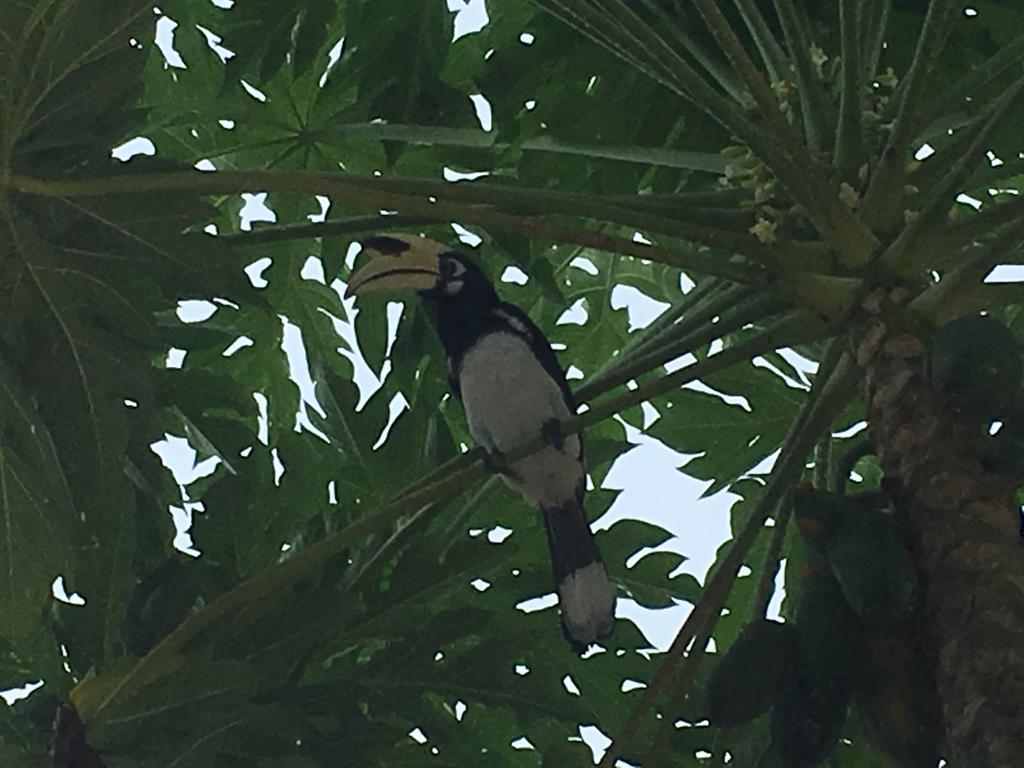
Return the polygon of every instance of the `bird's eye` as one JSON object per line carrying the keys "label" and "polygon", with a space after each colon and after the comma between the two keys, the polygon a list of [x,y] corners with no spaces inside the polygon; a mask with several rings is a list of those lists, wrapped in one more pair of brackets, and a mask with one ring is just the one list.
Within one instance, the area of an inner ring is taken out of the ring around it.
{"label": "bird's eye", "polygon": [[440,273],[442,285],[450,286],[450,292],[454,292],[451,289],[458,290],[461,278],[465,271],[465,267],[460,261],[450,258],[442,258],[440,265]]}

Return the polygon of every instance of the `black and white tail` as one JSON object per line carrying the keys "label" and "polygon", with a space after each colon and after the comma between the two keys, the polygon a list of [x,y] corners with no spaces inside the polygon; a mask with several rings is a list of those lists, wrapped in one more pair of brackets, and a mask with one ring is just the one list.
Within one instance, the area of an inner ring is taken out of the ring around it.
{"label": "black and white tail", "polygon": [[564,507],[543,509],[554,578],[558,594],[563,631],[575,650],[582,651],[590,644],[610,634],[614,628],[615,588],[608,576],[582,505],[575,500]]}

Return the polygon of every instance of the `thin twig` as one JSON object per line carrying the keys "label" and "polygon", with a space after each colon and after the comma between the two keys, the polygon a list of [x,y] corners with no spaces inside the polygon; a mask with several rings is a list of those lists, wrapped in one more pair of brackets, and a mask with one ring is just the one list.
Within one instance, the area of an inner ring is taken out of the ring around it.
{"label": "thin twig", "polygon": [[860,23],[858,16],[859,0],[840,0],[840,23],[842,46],[842,80],[838,126],[835,144],[835,164],[844,180],[850,183],[856,182],[858,170],[864,160],[862,117],[863,108],[862,101],[863,87],[861,58]]}

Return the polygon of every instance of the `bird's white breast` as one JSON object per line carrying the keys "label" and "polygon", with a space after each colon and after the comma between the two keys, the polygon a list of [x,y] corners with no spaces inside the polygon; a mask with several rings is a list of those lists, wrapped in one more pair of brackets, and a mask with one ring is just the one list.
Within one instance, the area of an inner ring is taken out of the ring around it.
{"label": "bird's white breast", "polygon": [[[459,372],[459,385],[470,432],[478,444],[491,451],[506,452],[538,434],[547,421],[566,418],[570,413],[558,384],[545,370],[524,339],[511,333],[495,332],[482,337],[464,355]],[[549,446],[513,464],[517,479],[511,484],[532,502],[545,507],[557,507],[572,499],[583,474],[578,436],[566,436],[561,452]]]}

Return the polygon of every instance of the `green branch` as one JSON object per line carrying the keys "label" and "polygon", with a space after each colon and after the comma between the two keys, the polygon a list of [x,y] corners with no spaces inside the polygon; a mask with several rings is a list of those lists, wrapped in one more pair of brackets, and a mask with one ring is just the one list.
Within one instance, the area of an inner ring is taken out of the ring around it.
{"label": "green branch", "polygon": [[943,30],[947,12],[952,0],[931,0],[913,61],[900,86],[897,111],[892,130],[878,166],[875,170],[864,198],[863,211],[864,220],[874,227],[889,228],[901,214],[904,181],[911,143],[921,125],[922,104],[929,75],[941,49],[944,37]]}
{"label": "green branch", "polygon": [[788,74],[789,62],[774,34],[761,13],[754,0],[734,0],[741,17],[757,47],[770,79],[774,83],[785,80]]}
{"label": "green branch", "polygon": [[[360,207],[398,210],[400,214],[431,218],[436,221],[456,221],[524,234],[533,237],[634,256],[670,265],[683,270],[722,277],[740,283],[758,283],[765,279],[764,271],[711,254],[643,244],[623,237],[548,222],[538,217],[514,216],[471,205],[446,202],[388,191],[396,183],[391,180],[354,179],[337,174],[299,171],[209,172],[156,173],[134,176],[116,176],[87,180],[44,180],[22,176],[10,177],[9,186],[22,192],[54,197],[79,197],[150,193],[157,194],[178,191],[199,194],[229,194],[248,189],[307,194],[324,194]],[[734,233],[715,230],[705,233],[735,245],[740,245]],[[751,236],[747,244],[763,258],[767,258],[765,246]],[[653,223],[652,218],[636,213],[644,222]]]}
{"label": "green branch", "polygon": [[[966,148],[956,156],[950,158],[951,163],[945,176],[927,191],[914,221],[909,224],[883,255],[882,264],[888,269],[897,271],[909,265],[902,263],[907,253],[927,228],[933,226],[937,216],[941,214],[960,190],[984,153],[990,136],[1010,115],[1017,106],[1020,96],[1024,91],[1024,79],[1021,79],[986,110],[986,119],[968,132],[970,140]],[[911,259],[911,268],[915,267],[918,259]]]}
{"label": "green branch", "polygon": [[[779,179],[797,202],[804,206],[820,231],[839,231],[846,236],[838,238],[838,243],[846,247],[869,248],[870,237],[853,237],[858,228],[848,210],[838,208],[839,201],[827,191],[819,173],[805,161],[803,152],[792,154],[779,147],[779,136],[764,130],[720,94],[687,63],[666,46],[656,34],[648,32],[643,39],[673,64],[667,80],[659,79],[674,92],[692,102],[749,146]],[[615,43],[616,34],[621,37],[623,24],[629,24],[633,30],[646,25],[620,0],[607,0],[616,8],[616,16],[610,20],[601,12],[589,7],[584,0],[538,0],[538,4],[564,18],[585,33],[589,30],[588,24],[603,24],[611,51],[627,60],[634,60],[638,53]],[[568,15],[556,13],[560,9],[565,10],[566,2],[573,3],[573,13]],[[646,46],[640,45],[639,55],[648,55]]]}
{"label": "green branch", "polygon": [[310,132],[306,137],[312,141],[327,141],[357,137],[365,137],[385,141],[399,141],[414,145],[460,147],[475,149],[490,149],[500,154],[512,149],[534,152],[575,155],[656,166],[705,172],[720,175],[725,173],[726,161],[717,153],[694,152],[658,147],[642,147],[621,145],[589,144],[563,141],[551,136],[535,136],[514,144],[497,141],[495,133],[472,129],[374,122],[376,123],[343,123]]}
{"label": "green branch", "polygon": [[[934,252],[934,248],[939,247],[941,254],[956,251],[1007,224],[1021,220],[1024,216],[1024,194],[1007,202],[985,206],[981,212],[969,216],[948,226],[925,242],[925,247]],[[922,260],[927,251],[922,254]]]}
{"label": "green branch", "polygon": [[892,4],[892,0],[864,0],[871,5],[862,11],[862,25],[863,33],[861,39],[864,83],[869,84],[873,81],[878,73],[879,61],[885,40]]}
{"label": "green branch", "polygon": [[590,392],[605,388],[603,381],[606,376],[612,375],[640,355],[653,351],[668,340],[704,327],[723,311],[737,304],[745,302],[756,294],[756,289],[748,286],[729,286],[713,278],[705,280],[679,299],[648,326],[630,335],[626,343],[616,356],[606,360],[604,364],[590,375],[587,380],[574,394],[584,403]]}
{"label": "green branch", "polygon": [[746,86],[775,137],[790,154],[795,157],[800,148],[794,131],[780,108],[777,98],[752,61],[724,15],[713,0],[695,0],[698,10],[719,46],[742,81]]}
{"label": "green branch", "polygon": [[979,101],[979,93],[991,82],[1006,71],[1015,68],[1024,58],[1024,35],[1020,35],[984,62],[973,67],[954,84],[944,89],[925,107],[923,124],[928,125],[950,112],[960,111],[967,106],[965,102],[969,98],[975,102]]}
{"label": "green branch", "polygon": [[858,170],[864,161],[862,118],[863,107],[862,103],[863,83],[862,76],[863,66],[861,62],[860,20],[857,16],[861,0],[840,0],[840,21],[842,56],[842,82],[834,164],[838,169],[842,178],[850,183],[856,183]]}
{"label": "green branch", "polygon": [[644,0],[644,4],[656,17],[660,29],[666,30],[717,83],[722,90],[737,104],[750,104],[750,97],[739,80],[723,58],[705,44],[699,37],[688,34],[686,30],[689,20],[687,11],[679,0],[674,0],[673,8],[674,16],[670,15],[665,7],[656,0]]}
{"label": "green branch", "polygon": [[825,138],[830,132],[830,119],[824,87],[814,71],[812,60],[812,51],[815,46],[814,41],[808,36],[805,26],[801,24],[793,0],[775,0],[775,7],[789,51],[799,92],[804,128],[808,145],[813,153],[821,153],[830,149]]}
{"label": "green branch", "polygon": [[[771,316],[782,309],[783,303],[777,297],[769,295],[755,295],[748,301],[738,305],[729,306],[725,301],[733,301],[731,292],[724,300],[711,304],[686,322],[672,328],[673,333],[666,333],[661,337],[662,341],[655,349],[641,353],[617,366],[602,375],[595,376],[580,388],[579,397],[585,402],[592,392],[622,385],[645,373],[653,371],[668,362],[736,331],[756,320]],[[718,322],[709,321],[720,314]]]}
{"label": "green branch", "polygon": [[634,39],[613,19],[609,19],[602,10],[587,7],[585,0],[536,0],[537,5],[568,25],[576,29],[648,77],[673,92],[681,95],[672,73],[660,59],[651,56],[650,52],[644,45],[633,45]]}

